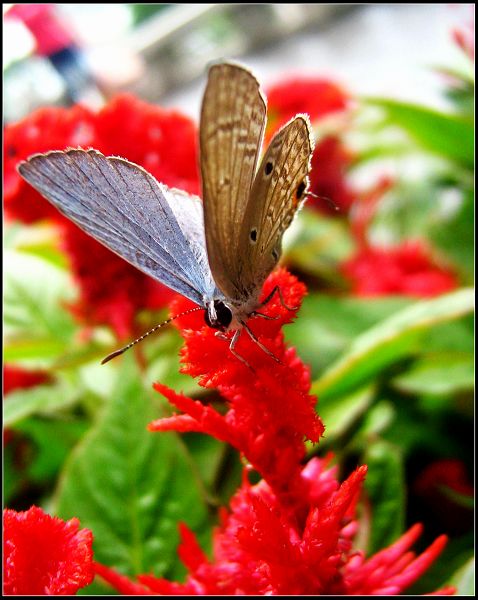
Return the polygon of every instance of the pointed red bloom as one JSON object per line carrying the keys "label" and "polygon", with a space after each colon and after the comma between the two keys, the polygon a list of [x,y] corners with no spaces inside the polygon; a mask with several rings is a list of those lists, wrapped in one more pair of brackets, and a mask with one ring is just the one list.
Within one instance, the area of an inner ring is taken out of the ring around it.
{"label": "pointed red bloom", "polygon": [[334,82],[324,78],[305,76],[291,76],[268,88],[266,95],[268,104],[268,120],[266,137],[268,138],[283,125],[299,113],[307,113],[312,122],[329,114],[346,109],[349,99],[344,90]]}
{"label": "pointed red bloom", "polygon": [[3,387],[5,395],[17,389],[27,389],[45,383],[51,383],[51,377],[47,372],[38,370],[33,371],[29,371],[17,366],[6,364],[3,366],[4,383]]}
{"label": "pointed red bloom", "polygon": [[[366,561],[361,553],[357,553],[355,559],[346,566],[344,572],[347,589],[349,594],[358,595],[396,595],[402,592],[420,577],[434,561],[442,551],[447,541],[446,536],[440,536],[417,558],[409,549],[416,541],[420,535],[422,530],[421,525],[415,525],[396,542],[389,547],[379,552]],[[454,588],[448,587],[445,593],[454,593]]]}
{"label": "pointed red bloom", "polygon": [[123,94],[114,98],[98,113],[95,123],[96,129],[97,149],[106,155],[118,155],[142,166],[159,181],[171,187],[176,187],[190,193],[198,194],[200,189],[197,156],[197,127],[191,119],[174,110],[167,110],[140,100],[132,95]]}
{"label": "pointed red bloom", "polygon": [[92,582],[94,575],[92,560],[92,533],[86,529],[79,530],[79,520],[75,518],[66,521],[50,516],[34,506],[27,511],[19,512],[8,509],[4,509],[4,593],[8,595],[71,595]]}
{"label": "pointed red bloom", "polygon": [[80,105],[69,108],[46,107],[38,109],[17,123],[7,125],[4,130],[4,203],[7,217],[27,223],[33,223],[46,218],[61,222],[65,221],[64,217],[20,176],[16,170],[17,164],[32,154],[56,150],[63,150],[69,147],[87,147],[95,143],[95,114]]}
{"label": "pointed red bloom", "polygon": [[[159,431],[178,429],[182,431],[201,431],[229,443],[238,449],[273,487],[287,493],[295,489],[295,481],[300,475],[300,463],[305,453],[304,438],[317,442],[323,431],[323,426],[314,409],[316,400],[310,393],[310,371],[297,356],[293,348],[287,348],[280,327],[294,318],[296,311],[288,310],[282,303],[277,292],[268,304],[260,309],[265,315],[279,318],[271,320],[258,317],[249,319],[248,325],[262,344],[280,360],[280,365],[253,341],[243,330],[235,349],[254,369],[248,367],[229,351],[229,342],[217,337],[214,330],[207,326],[201,313],[194,313],[176,320],[186,343],[181,352],[182,372],[201,377],[198,383],[207,388],[216,388],[227,402],[228,410],[224,416],[212,408],[178,394],[159,383],[155,386],[169,401],[186,414],[156,421],[149,428]],[[281,289],[285,305],[296,308],[305,293],[305,286],[281,268],[270,275],[264,286],[263,299],[278,285]],[[172,314],[178,314],[192,305],[189,301],[181,297],[172,302]]]}
{"label": "pointed red bloom", "polygon": [[359,201],[354,204],[354,210],[351,216],[351,231],[357,243],[357,249],[354,255],[340,265],[341,272],[351,283],[352,293],[358,296],[371,297],[390,295],[403,295],[418,298],[432,297],[454,290],[458,285],[457,275],[440,265],[433,259],[431,251],[422,240],[407,240],[396,246],[388,247],[371,246],[367,236],[367,232],[372,222],[379,203],[383,196],[393,185],[393,178],[383,175],[373,187],[361,194]]}
{"label": "pointed red bloom", "polygon": [[[282,366],[275,362],[246,336],[237,350],[254,368],[254,372],[237,359],[202,321],[203,317],[196,312],[176,320],[186,343],[182,353],[183,371],[200,377],[201,386],[218,389],[227,402],[228,412],[221,414],[213,408],[179,394],[160,384],[154,385],[182,414],[155,421],[149,428],[155,431],[195,431],[209,434],[236,447],[264,479],[252,487],[245,476],[243,484],[231,500],[229,513],[223,509],[221,524],[214,534],[213,558],[208,560],[193,534],[182,525],[179,554],[189,573],[186,582],[182,584],[147,575],[138,576],[138,581],[156,594],[188,595],[318,595],[322,594],[339,595],[399,593],[412,584],[434,560],[443,548],[446,538],[442,536],[417,558],[409,549],[418,536],[420,528],[414,528],[389,548],[367,559],[351,545],[358,525],[355,519],[355,507],[367,467],[359,467],[341,486],[336,479],[336,468],[328,468],[329,459],[311,459],[304,468],[304,437],[316,442],[324,427],[313,411],[314,401],[308,394],[310,383],[307,370],[291,350],[286,348],[279,327],[293,316],[276,298],[261,310],[266,314],[280,316],[277,321],[257,319],[256,333],[262,343],[281,359]],[[297,305],[305,291],[295,278],[282,269],[271,274],[264,287],[263,298],[279,284],[286,304]],[[173,304],[173,314],[190,307],[185,299],[177,299]],[[116,587],[114,575],[106,579]],[[249,319],[250,326],[255,327],[255,319]],[[451,587],[442,592],[453,593]]]}
{"label": "pointed red bloom", "polygon": [[421,241],[409,240],[398,246],[390,248],[365,247],[359,250],[355,256],[342,264],[342,273],[351,281],[353,293],[359,296],[369,297],[396,294],[421,298],[431,297],[451,291],[458,286],[457,277],[450,271],[434,262],[429,252]]}
{"label": "pointed red bloom", "polygon": [[6,126],[4,139],[5,161],[5,199],[6,215],[30,224],[43,219],[50,219],[61,225],[60,238],[62,247],[69,256],[74,277],[79,287],[80,297],[72,309],[79,319],[88,324],[110,324],[120,339],[135,334],[134,322],[137,314],[141,309],[155,309],[165,306],[174,293],[141,272],[85,234],[55,209],[18,175],[16,169],[17,163],[34,153],[65,149],[69,147],[93,147],[108,155],[117,155],[143,166],[160,181],[172,187],[178,187],[192,193],[199,193],[196,126],[190,119],[174,111],[167,111],[125,94],[112,99],[102,110],[95,114],[80,106],[74,106],[68,109],[48,108],[39,109],[18,123]]}
{"label": "pointed red bloom", "polygon": [[321,140],[317,143],[311,159],[310,191],[319,198],[310,197],[307,202],[307,206],[312,206],[325,213],[344,216],[348,211],[357,198],[357,194],[347,180],[346,175],[348,169],[351,165],[353,158],[353,153],[344,146],[339,137],[330,135]]}
{"label": "pointed red bloom", "polygon": [[[300,471],[302,495],[290,503],[285,503],[264,480],[252,487],[245,478],[241,487],[231,500],[230,512],[223,510],[220,524],[214,532],[213,557],[209,560],[199,546],[195,537],[183,524],[180,529],[181,535],[180,556],[189,571],[186,581],[182,584],[149,575],[138,576],[138,582],[152,593],[166,595],[384,595],[401,593],[419,577],[440,553],[446,541],[443,535],[417,558],[409,549],[421,532],[420,526],[415,526],[393,545],[368,559],[354,549],[352,543],[357,527],[354,515],[356,502],[367,468],[359,467],[341,486],[336,479],[336,468],[328,468],[328,460],[314,458]],[[110,569],[99,574],[118,590],[134,594],[134,583],[119,581],[116,573]],[[443,594],[450,594],[455,591],[450,587],[439,591]]]}

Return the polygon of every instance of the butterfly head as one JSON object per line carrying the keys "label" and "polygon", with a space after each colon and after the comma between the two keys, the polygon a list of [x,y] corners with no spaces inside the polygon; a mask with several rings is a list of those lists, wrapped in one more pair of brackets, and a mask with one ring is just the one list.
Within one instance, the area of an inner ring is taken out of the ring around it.
{"label": "butterfly head", "polygon": [[229,327],[233,318],[233,312],[221,299],[213,299],[207,305],[205,316],[206,324],[210,327],[225,332]]}

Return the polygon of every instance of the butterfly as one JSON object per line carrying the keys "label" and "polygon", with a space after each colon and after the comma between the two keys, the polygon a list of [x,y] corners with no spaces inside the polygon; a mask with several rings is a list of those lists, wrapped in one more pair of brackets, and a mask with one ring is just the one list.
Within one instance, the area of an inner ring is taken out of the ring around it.
{"label": "butterfly", "polygon": [[[249,317],[264,316],[256,310],[278,292],[283,303],[281,292],[277,287],[261,305],[259,299],[264,281],[280,260],[282,236],[308,194],[310,164],[313,144],[308,116],[299,114],[281,128],[273,138],[259,163],[266,122],[266,102],[256,77],[246,68],[231,61],[210,66],[201,111],[199,135],[202,199],[160,183],[143,168],[122,158],[112,156],[106,157],[97,150],[70,149],[33,155],[18,165],[19,174],[67,217],[98,241],[145,273],[191,300],[198,306],[190,311],[204,309],[206,323],[221,335],[234,330],[229,348],[238,359],[250,366],[234,349],[243,328],[263,350],[278,360],[256,337],[247,324]],[[103,363],[120,354],[160,327],[162,323],[131,343],[106,357]]]}

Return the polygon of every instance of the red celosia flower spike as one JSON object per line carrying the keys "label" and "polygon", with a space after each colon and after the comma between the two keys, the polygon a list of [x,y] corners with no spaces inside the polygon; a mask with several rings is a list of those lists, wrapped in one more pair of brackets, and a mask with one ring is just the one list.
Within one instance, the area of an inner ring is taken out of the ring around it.
{"label": "red celosia flower spike", "polygon": [[314,150],[311,161],[310,191],[319,198],[310,197],[307,202],[307,206],[312,206],[322,212],[337,216],[343,216],[347,214],[350,208],[357,198],[357,194],[347,181],[346,174],[352,163],[353,155],[345,146],[337,136],[329,135],[318,142]]}
{"label": "red celosia flower spike", "polygon": [[269,137],[283,125],[299,113],[308,113],[312,122],[334,112],[346,109],[349,99],[344,90],[332,81],[324,78],[301,76],[292,76],[268,88],[266,95],[268,104],[268,120],[266,137]]}
{"label": "red celosia flower spike", "polygon": [[79,520],[75,518],[66,521],[50,516],[34,506],[27,511],[19,512],[8,509],[4,509],[4,593],[8,595],[71,595],[92,582],[94,575],[92,559],[92,533],[86,529],[79,530]]}
{"label": "red celosia flower spike", "polygon": [[[171,429],[203,432],[228,442],[239,450],[272,486],[288,493],[294,489],[294,483],[300,472],[300,462],[304,456],[304,437],[316,443],[323,431],[323,425],[314,410],[316,399],[308,393],[310,388],[310,372],[297,356],[293,348],[287,348],[280,328],[283,324],[291,321],[296,313],[282,305],[277,292],[270,302],[260,310],[265,314],[279,319],[269,320],[258,317],[249,319],[248,324],[260,341],[280,360],[280,364],[267,354],[243,331],[236,347],[237,352],[246,359],[255,371],[245,365],[228,350],[228,342],[215,336],[215,332],[204,323],[204,317],[197,312],[176,320],[187,343],[181,352],[182,372],[200,377],[200,384],[208,388],[217,388],[228,403],[229,409],[224,416],[212,408],[178,394],[159,384],[155,386],[172,403],[186,414],[158,420],[150,425],[150,429],[160,431]],[[263,290],[264,299],[278,284],[286,306],[298,306],[306,288],[282,268],[269,275]],[[177,314],[189,307],[191,302],[179,297],[172,305],[172,312]]]}
{"label": "red celosia flower spike", "polygon": [[48,372],[37,370],[33,371],[29,371],[17,366],[5,364],[3,368],[4,381],[3,382],[3,389],[5,395],[17,389],[26,389],[46,383],[50,383],[52,379]]}
{"label": "red celosia flower spike", "polygon": [[26,223],[33,223],[46,218],[61,222],[67,221],[64,217],[20,176],[16,170],[17,164],[32,154],[56,150],[63,150],[69,147],[85,147],[94,146],[96,140],[95,131],[95,114],[80,105],[69,108],[46,107],[38,109],[19,122],[7,125],[4,130],[4,194],[5,210],[7,217]]}
{"label": "red celosia flower spike", "polygon": [[405,295],[419,298],[431,297],[451,291],[456,288],[458,284],[457,277],[446,269],[434,263],[429,252],[422,242],[410,240],[396,247],[384,248],[365,247],[357,252],[355,256],[343,263],[342,270],[345,276],[351,280],[353,293],[359,296],[370,297],[394,294]]}
{"label": "red celosia flower spike", "polygon": [[348,565],[345,570],[345,579],[348,594],[359,595],[396,595],[402,592],[420,577],[442,551],[447,541],[446,536],[439,536],[417,559],[413,552],[408,552],[409,548],[415,543],[422,531],[422,526],[418,524],[412,527],[396,542],[391,546],[379,552],[368,560],[363,560],[363,556],[358,554],[355,560]]}
{"label": "red celosia flower spike", "polygon": [[94,561],[93,564],[95,574],[99,576],[107,582],[119,592],[124,595],[153,595],[154,593],[146,587],[140,584],[131,581],[125,576],[118,573],[114,570]]}
{"label": "red celosia flower spike", "polygon": [[192,120],[176,111],[168,110],[142,101],[130,94],[122,94],[112,99],[98,114],[95,122],[98,144],[97,149],[106,155],[118,155],[142,166],[159,181],[171,187],[175,187],[194,194],[199,194],[199,176],[197,158],[197,128]]}
{"label": "red celosia flower spike", "polygon": [[[220,526],[214,531],[212,560],[208,560],[200,548],[194,535],[182,524],[180,554],[189,572],[186,581],[182,584],[149,575],[138,576],[139,582],[153,593],[169,595],[379,595],[400,593],[418,578],[443,549],[446,539],[442,536],[417,558],[409,549],[421,532],[421,526],[415,526],[394,544],[367,560],[351,546],[357,525],[352,516],[357,496],[366,473],[366,467],[359,467],[341,486],[334,477],[335,468],[328,468],[328,460],[314,458],[302,469],[303,495],[288,505],[264,480],[252,487],[245,476],[243,484],[231,500],[229,512],[223,510]],[[133,588],[115,581],[115,573],[110,571],[107,579],[116,589],[134,594]],[[453,594],[453,588],[447,587],[439,591],[443,594]]]}

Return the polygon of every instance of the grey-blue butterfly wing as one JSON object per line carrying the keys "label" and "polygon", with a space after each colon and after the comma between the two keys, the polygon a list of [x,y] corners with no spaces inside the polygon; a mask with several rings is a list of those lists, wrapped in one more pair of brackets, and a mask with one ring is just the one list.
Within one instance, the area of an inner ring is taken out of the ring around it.
{"label": "grey-blue butterfly wing", "polygon": [[205,247],[202,205],[200,199],[161,184],[141,167],[121,158],[106,157],[96,150],[71,149],[66,151],[56,151],[32,156],[18,166],[19,173],[63,214],[98,241],[145,273],[202,306],[207,298],[211,298],[217,291],[208,265]]}

